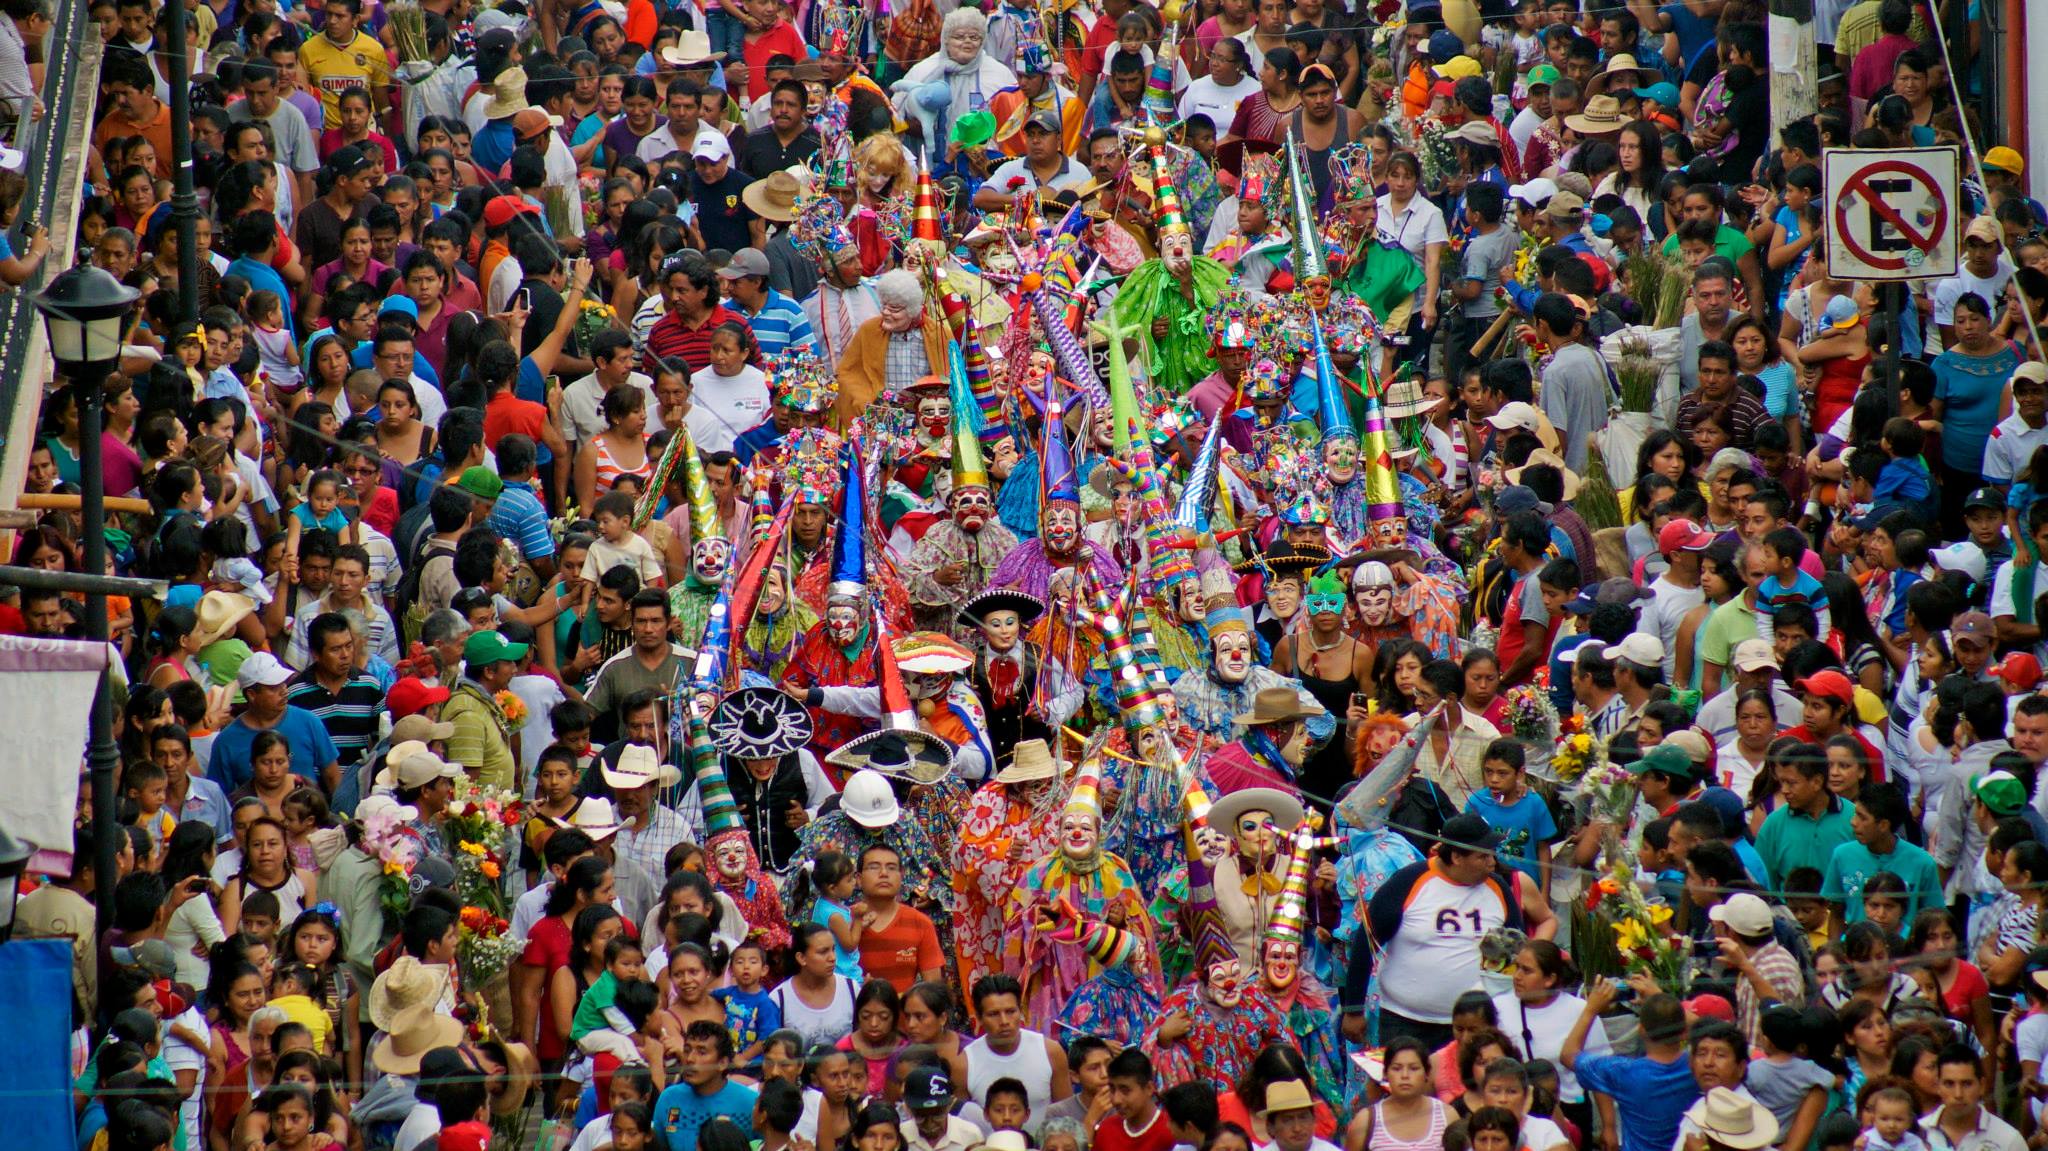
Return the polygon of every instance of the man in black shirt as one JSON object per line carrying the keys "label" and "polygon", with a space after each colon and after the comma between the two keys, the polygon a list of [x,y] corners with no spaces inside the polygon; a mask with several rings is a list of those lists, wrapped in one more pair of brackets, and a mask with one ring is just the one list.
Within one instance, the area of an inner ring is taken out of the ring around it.
{"label": "man in black shirt", "polygon": [[769,126],[748,134],[741,148],[740,168],[754,179],[762,179],[772,172],[785,170],[815,153],[820,145],[819,135],[809,125],[806,110],[807,100],[804,85],[794,80],[784,80],[776,83],[769,96]]}
{"label": "man in black shirt", "polygon": [[751,246],[760,248],[765,242],[765,224],[743,201],[743,193],[751,181],[733,167],[730,145],[721,133],[701,133],[693,149],[694,175],[692,182],[692,198],[698,209],[696,222],[705,250],[720,249],[730,252]]}

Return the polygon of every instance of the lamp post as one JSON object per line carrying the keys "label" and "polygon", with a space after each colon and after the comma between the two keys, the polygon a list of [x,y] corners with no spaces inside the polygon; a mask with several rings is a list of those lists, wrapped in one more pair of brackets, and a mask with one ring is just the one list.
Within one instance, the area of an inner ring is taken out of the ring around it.
{"label": "lamp post", "polygon": [[[117,366],[126,322],[140,293],[96,265],[72,268],[55,277],[33,301],[44,318],[51,353],[60,373],[74,384],[79,412],[81,513],[85,570],[92,575],[106,575],[106,559],[102,430],[104,382]],[[96,902],[96,937],[110,928],[113,904],[110,894],[118,871],[115,837],[119,832],[113,781],[119,754],[112,737],[111,698],[107,673],[102,671],[90,718],[88,757],[91,781],[96,849],[95,872],[104,888]],[[106,593],[100,589],[86,594],[87,638],[105,643],[109,637]]]}
{"label": "lamp post", "polygon": [[20,881],[35,850],[33,846],[15,839],[0,829],[0,943],[6,942],[11,936],[15,920],[16,906],[20,891]]}

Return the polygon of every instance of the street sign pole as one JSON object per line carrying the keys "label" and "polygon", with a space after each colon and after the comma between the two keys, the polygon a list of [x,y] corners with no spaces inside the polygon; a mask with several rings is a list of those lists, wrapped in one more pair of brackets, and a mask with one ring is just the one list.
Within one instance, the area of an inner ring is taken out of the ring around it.
{"label": "street sign pole", "polygon": [[1888,416],[1897,416],[1900,411],[1900,365],[1902,341],[1901,337],[1906,293],[1905,284],[1901,281],[1893,281],[1885,285],[1888,315],[1885,364]]}

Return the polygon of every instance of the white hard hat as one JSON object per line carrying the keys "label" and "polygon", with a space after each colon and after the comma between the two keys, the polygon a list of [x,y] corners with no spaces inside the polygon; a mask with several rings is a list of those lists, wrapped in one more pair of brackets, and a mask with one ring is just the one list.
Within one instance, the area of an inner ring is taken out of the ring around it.
{"label": "white hard hat", "polygon": [[848,781],[840,797],[840,809],[857,825],[871,829],[879,829],[894,824],[900,816],[900,809],[889,781],[879,773],[869,770],[857,771]]}

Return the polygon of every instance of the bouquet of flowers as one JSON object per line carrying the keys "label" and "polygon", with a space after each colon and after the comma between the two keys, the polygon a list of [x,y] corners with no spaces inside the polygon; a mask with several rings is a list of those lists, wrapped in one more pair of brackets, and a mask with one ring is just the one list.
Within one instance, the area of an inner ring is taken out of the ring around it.
{"label": "bouquet of flowers", "polygon": [[523,804],[515,793],[483,786],[466,776],[456,780],[456,792],[447,809],[443,827],[444,840],[452,845],[457,874],[456,891],[466,906],[475,906],[498,916],[508,911],[503,878],[504,862],[517,844],[517,830],[524,818]]}
{"label": "bouquet of flowers", "polygon": [[[1594,751],[1598,762],[1590,763],[1582,774],[1582,792],[1590,802],[1589,819],[1616,827],[1627,826],[1639,800],[1633,778],[1625,768],[1607,759],[1604,741],[1595,744]],[[1610,844],[1609,855],[1623,853]]]}
{"label": "bouquet of flowers", "polygon": [[1528,685],[1522,685],[1509,689],[1505,696],[1511,736],[1529,743],[1548,745],[1556,740],[1560,722],[1557,711],[1546,693]]}
{"label": "bouquet of flowers", "polygon": [[581,300],[580,309],[572,330],[572,337],[577,347],[587,351],[596,335],[618,326],[618,318],[615,310],[609,305],[597,299],[586,297]]}
{"label": "bouquet of flowers", "polygon": [[524,701],[510,689],[496,693],[494,699],[509,725],[518,727],[524,724],[528,713]]}
{"label": "bouquet of flowers", "polygon": [[1634,856],[1626,851],[1609,851],[1610,871],[1591,886],[1573,912],[1577,959],[1586,977],[1648,974],[1662,988],[1674,994],[1683,994],[1687,974],[1684,950],[1669,928],[1674,912],[1666,905],[1647,902],[1634,880]]}
{"label": "bouquet of flowers", "polygon": [[420,856],[420,843],[409,828],[391,811],[376,811],[362,818],[361,847],[382,865],[379,887],[379,900],[388,926],[396,927],[412,904],[415,893],[412,886],[413,872]]}
{"label": "bouquet of flowers", "polygon": [[1595,741],[1591,736],[1583,732],[1562,735],[1549,761],[1558,781],[1568,784],[1576,781],[1584,775],[1596,751]]}
{"label": "bouquet of flowers", "polygon": [[479,987],[507,969],[520,950],[519,944],[509,934],[509,924],[506,919],[483,908],[465,904],[459,915],[460,932],[457,947],[457,961],[465,987]]}

